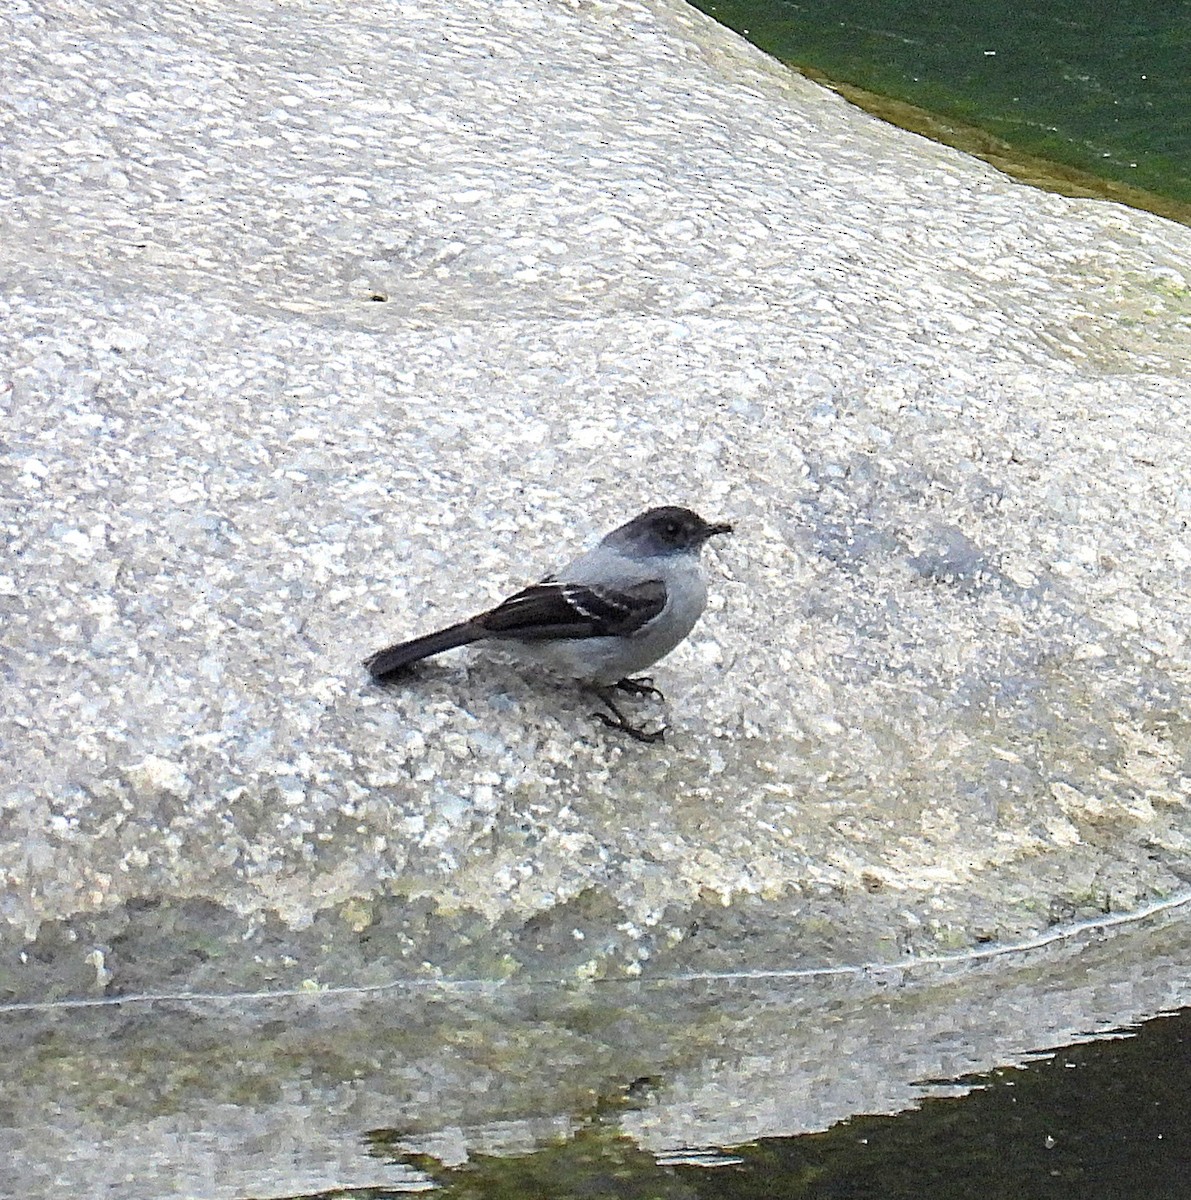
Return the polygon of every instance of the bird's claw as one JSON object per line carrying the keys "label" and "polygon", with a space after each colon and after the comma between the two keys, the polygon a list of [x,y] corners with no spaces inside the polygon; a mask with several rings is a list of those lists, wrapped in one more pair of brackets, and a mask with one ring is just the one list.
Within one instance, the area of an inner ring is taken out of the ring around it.
{"label": "bird's claw", "polygon": [[[640,742],[650,744],[664,740],[665,727],[653,730],[634,725],[627,720],[614,701],[609,687],[598,686],[591,689],[608,710],[608,713],[596,712],[591,715],[597,718],[608,728],[620,731]],[[658,692],[647,682],[626,679],[612,686],[638,695]]]}
{"label": "bird's claw", "polygon": [[652,744],[664,741],[665,727],[654,730],[645,729],[631,724],[618,714],[614,717],[602,712],[592,712],[592,716],[601,721],[606,727],[620,731],[640,742],[647,744]]}
{"label": "bird's claw", "polygon": [[617,690],[633,696],[647,696],[662,701],[666,699],[661,690],[653,685],[653,677],[639,677],[635,679],[626,677],[613,685]]}

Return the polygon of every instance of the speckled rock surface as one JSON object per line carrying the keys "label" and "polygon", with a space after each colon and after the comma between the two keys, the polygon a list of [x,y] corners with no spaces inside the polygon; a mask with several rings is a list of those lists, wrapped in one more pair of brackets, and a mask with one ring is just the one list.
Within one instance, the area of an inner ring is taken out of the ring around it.
{"label": "speckled rock surface", "polygon": [[[0,899],[5,993],[30,997],[180,984],[218,989],[448,972],[580,976],[806,961],[861,961],[999,938],[1180,891],[1191,868],[1188,803],[1191,231],[1142,213],[1025,190],[975,161],[880,124],[784,70],[677,0],[182,5],[15,3],[4,11],[5,87],[0,107],[1,740]],[[449,657],[405,689],[369,686],[359,659],[385,642],[464,615],[542,573],[647,503],[686,502],[739,528],[712,556],[712,606],[693,638],[657,669],[673,731],[663,749],[621,743],[593,723],[584,699],[469,651]]]}

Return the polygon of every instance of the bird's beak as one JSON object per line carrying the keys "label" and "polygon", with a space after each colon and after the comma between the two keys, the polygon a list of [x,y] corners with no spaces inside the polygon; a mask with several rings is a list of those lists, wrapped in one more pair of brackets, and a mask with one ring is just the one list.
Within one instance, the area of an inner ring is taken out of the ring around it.
{"label": "bird's beak", "polygon": [[733,532],[733,525],[729,523],[708,524],[705,529],[705,538],[709,538],[712,536],[722,534],[728,534]]}

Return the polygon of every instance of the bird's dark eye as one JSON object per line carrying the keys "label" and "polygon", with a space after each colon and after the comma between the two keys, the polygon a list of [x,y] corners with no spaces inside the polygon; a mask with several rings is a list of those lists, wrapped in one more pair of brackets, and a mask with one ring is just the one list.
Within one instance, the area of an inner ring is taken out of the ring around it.
{"label": "bird's dark eye", "polygon": [[665,532],[668,537],[673,538],[677,538],[680,532],[680,525],[675,521],[668,521],[665,526]]}

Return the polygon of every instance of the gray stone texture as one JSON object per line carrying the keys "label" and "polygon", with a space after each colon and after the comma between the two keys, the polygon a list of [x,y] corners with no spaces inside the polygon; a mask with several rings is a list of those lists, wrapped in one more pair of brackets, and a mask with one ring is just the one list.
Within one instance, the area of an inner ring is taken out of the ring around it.
{"label": "gray stone texture", "polygon": [[[884,125],[791,73],[677,0],[366,3],[14,3],[4,9],[5,85],[0,108],[0,602],[1,606],[0,988],[21,999],[459,977],[583,978],[888,960],[1000,940],[1179,893],[1188,874],[1189,324],[1191,231],[1146,214],[1027,190],[963,155]],[[640,508],[682,502],[739,529],[711,552],[713,604],[693,637],[656,670],[672,731],[664,748],[621,741],[591,720],[586,698],[473,650],[445,657],[405,688],[370,686],[359,660],[382,644],[463,616],[543,573]]]}

